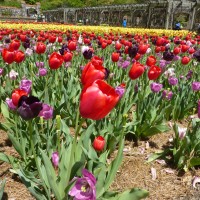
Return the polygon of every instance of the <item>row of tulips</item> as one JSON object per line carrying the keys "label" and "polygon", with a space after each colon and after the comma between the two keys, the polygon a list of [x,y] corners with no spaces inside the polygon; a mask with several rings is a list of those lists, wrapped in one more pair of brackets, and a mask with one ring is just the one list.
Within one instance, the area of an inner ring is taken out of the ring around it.
{"label": "row of tulips", "polygon": [[[62,31],[67,27],[58,29],[58,25],[39,25],[43,28],[36,27],[39,31],[32,29],[28,30],[29,25],[25,25],[19,29],[7,29],[13,24],[4,24],[4,29],[0,30],[1,42],[0,94],[1,98],[1,111],[6,121],[0,124],[1,129],[7,131],[9,137],[20,156],[16,158],[0,153],[0,159],[11,164],[14,173],[18,174],[31,193],[38,199],[75,199],[80,200],[93,199],[140,199],[147,196],[147,192],[143,190],[133,189],[121,193],[108,191],[122,160],[124,140],[126,134],[131,134],[136,141],[169,130],[166,120],[178,120],[196,114],[200,118],[199,94],[200,86],[199,78],[200,68],[200,37],[191,33],[172,32],[168,35],[161,35],[151,30],[144,34],[133,34],[125,29],[119,34],[114,29],[103,34],[99,34],[95,31],[90,31],[90,27],[83,27],[71,30]],[[108,164],[106,160],[117,147],[118,151],[116,158]],[[183,149],[183,135],[176,134],[179,144]],[[192,123],[195,131],[199,125],[198,120]],[[190,157],[186,157],[180,167],[185,167],[184,162],[188,163]],[[45,31],[45,27],[52,27],[53,31]],[[199,165],[193,161],[193,165],[187,165],[188,168]],[[191,146],[196,144],[191,142]]]}

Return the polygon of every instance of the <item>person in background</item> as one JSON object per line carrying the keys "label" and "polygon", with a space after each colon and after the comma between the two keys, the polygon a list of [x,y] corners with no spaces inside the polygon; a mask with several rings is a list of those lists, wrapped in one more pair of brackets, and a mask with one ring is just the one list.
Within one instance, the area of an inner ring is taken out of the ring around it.
{"label": "person in background", "polygon": [[122,26],[123,24],[123,27],[126,27],[127,26],[127,22],[125,18],[123,20]]}
{"label": "person in background", "polygon": [[175,30],[181,30],[182,28],[180,21],[179,23],[178,21],[175,25]]}

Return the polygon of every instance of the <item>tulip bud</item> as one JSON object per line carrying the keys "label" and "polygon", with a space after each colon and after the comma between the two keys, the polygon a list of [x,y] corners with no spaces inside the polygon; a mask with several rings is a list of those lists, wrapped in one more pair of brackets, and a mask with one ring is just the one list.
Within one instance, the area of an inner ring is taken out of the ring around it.
{"label": "tulip bud", "polygon": [[58,152],[53,152],[51,158],[52,158],[52,162],[54,166],[54,167],[58,167],[59,163],[59,156]]}
{"label": "tulip bud", "polygon": [[93,148],[97,151],[102,151],[103,150],[105,145],[105,141],[104,137],[100,136],[99,136],[95,138],[93,142]]}

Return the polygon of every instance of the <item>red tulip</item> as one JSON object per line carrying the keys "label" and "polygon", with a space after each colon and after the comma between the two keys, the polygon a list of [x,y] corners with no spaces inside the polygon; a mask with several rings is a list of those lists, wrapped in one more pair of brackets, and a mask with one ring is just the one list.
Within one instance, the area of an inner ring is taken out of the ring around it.
{"label": "red tulip", "polygon": [[191,48],[190,47],[188,51],[189,53],[190,54],[196,53],[195,52],[196,50],[192,47]]}
{"label": "red tulip", "polygon": [[9,48],[10,50],[15,51],[13,50],[18,50],[20,46],[20,41],[18,40],[14,40],[10,43]]}
{"label": "red tulip", "polygon": [[155,52],[158,53],[161,51],[161,47],[160,46],[156,46],[155,48]]}
{"label": "red tulip", "polygon": [[61,43],[63,39],[61,36],[58,36],[58,43]]}
{"label": "red tulip", "polygon": [[119,42],[116,42],[115,47],[116,50],[120,50],[122,46],[123,45]]}
{"label": "red tulip", "polygon": [[75,41],[70,41],[68,44],[68,49],[71,51],[75,51],[76,49],[77,44],[76,43]]}
{"label": "red tulip", "polygon": [[100,57],[96,56],[93,56],[91,60],[92,64],[96,66],[97,64],[97,66],[100,65],[102,66],[103,65],[103,61]]}
{"label": "red tulip", "polygon": [[97,137],[96,136],[93,142],[93,148],[97,151],[102,151],[103,150],[105,145],[105,141],[104,137],[100,136]]}
{"label": "red tulip", "polygon": [[148,78],[151,80],[155,80],[160,76],[161,72],[161,68],[157,66],[151,66],[148,72]]}
{"label": "red tulip", "polygon": [[15,56],[15,52],[13,51],[11,51],[7,49],[3,49],[2,51],[2,55],[4,62],[9,63],[7,64],[12,64],[10,63],[14,62]]}
{"label": "red tulip", "polygon": [[185,45],[182,45],[181,47],[181,51],[184,53],[185,52],[189,49],[189,46]]}
{"label": "red tulip", "polygon": [[189,63],[190,62],[190,58],[186,56],[184,56],[183,58],[182,56],[181,62],[184,66],[185,65]]}
{"label": "red tulip", "polygon": [[11,99],[12,97],[12,101],[15,106],[18,106],[18,103],[21,96],[28,96],[28,93],[23,90],[19,89],[17,89],[13,91],[12,95]]}
{"label": "red tulip", "polygon": [[150,67],[156,64],[156,58],[153,56],[148,56],[146,61],[146,65]]}
{"label": "red tulip", "polygon": [[64,60],[62,56],[59,54],[55,52],[51,54],[49,58],[49,65],[51,69],[59,69],[57,68],[61,67],[62,64]]}
{"label": "red tulip", "polygon": [[15,57],[14,61],[18,63],[20,63],[25,59],[25,55],[24,52],[20,51],[16,51],[15,56]]}
{"label": "red tulip", "polygon": [[119,58],[119,56],[120,54],[116,52],[113,52],[111,58],[113,62],[118,62]]}
{"label": "red tulip", "polygon": [[38,44],[37,42],[36,49],[36,53],[41,54],[45,52],[46,50],[46,45],[44,43],[40,42]]}
{"label": "red tulip", "polygon": [[106,75],[106,69],[101,65],[95,65],[91,62],[89,62],[84,68],[82,72],[81,79],[82,84],[85,86],[87,83],[87,86],[92,84],[95,80],[100,79],[102,80],[105,79]]}
{"label": "red tulip", "polygon": [[174,54],[176,55],[180,53],[181,49],[179,47],[175,47],[173,51]]}
{"label": "red tulip", "polygon": [[144,73],[145,69],[143,65],[138,62],[135,62],[132,66],[129,72],[129,77],[133,80],[137,79],[138,78]]}
{"label": "red tulip", "polygon": [[48,39],[50,43],[54,43],[56,40],[56,36],[52,35],[51,36],[50,35]]}
{"label": "red tulip", "polygon": [[27,38],[27,36],[22,34],[20,34],[20,40],[23,42],[25,42]]}
{"label": "red tulip", "polygon": [[143,54],[145,54],[148,48],[148,45],[145,45],[143,44],[139,46],[139,48],[138,53]]}
{"label": "red tulip", "polygon": [[73,54],[70,52],[66,52],[63,56],[65,62],[70,62],[72,60]]}
{"label": "red tulip", "polygon": [[116,92],[114,88],[113,88],[104,81],[102,80],[97,80],[91,84],[89,87],[84,87],[81,94],[80,99],[80,113],[83,118],[87,118],[95,120],[99,120],[105,117],[115,106],[118,102],[119,100],[119,96]]}
{"label": "red tulip", "polygon": [[140,59],[141,58],[141,54],[137,53],[135,57],[134,58],[136,61]]}
{"label": "red tulip", "polygon": [[106,42],[102,42],[101,46],[103,50],[104,49],[107,47],[107,43]]}

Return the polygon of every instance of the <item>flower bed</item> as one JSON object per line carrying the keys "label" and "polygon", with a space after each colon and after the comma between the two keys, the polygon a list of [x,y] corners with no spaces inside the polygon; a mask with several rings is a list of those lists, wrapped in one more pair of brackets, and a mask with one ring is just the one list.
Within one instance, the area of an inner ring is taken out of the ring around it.
{"label": "flower bed", "polygon": [[[151,30],[139,29],[128,29],[105,27],[77,27],[66,25],[47,24],[41,23],[25,24],[2,23],[0,32],[1,46],[0,93],[1,97],[1,111],[6,121],[0,124],[0,128],[7,132],[9,139],[20,156],[16,157],[0,153],[0,159],[11,164],[13,169],[36,199],[120,199],[141,199],[148,195],[147,191],[140,189],[130,189],[126,191],[108,191],[122,161],[125,136],[129,135],[136,143],[144,139],[147,140],[152,136],[170,129],[166,122],[170,120],[174,122],[174,135],[169,147],[160,152],[149,157],[148,163],[160,157],[166,157],[168,162],[172,162],[177,169],[186,171],[199,165],[199,146],[200,88],[199,76],[200,70],[200,37],[186,31]],[[176,124],[176,120],[182,120],[191,117],[187,128],[183,128]],[[108,164],[107,160],[117,148],[116,157]]]}

